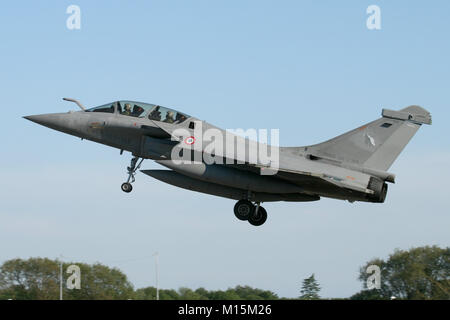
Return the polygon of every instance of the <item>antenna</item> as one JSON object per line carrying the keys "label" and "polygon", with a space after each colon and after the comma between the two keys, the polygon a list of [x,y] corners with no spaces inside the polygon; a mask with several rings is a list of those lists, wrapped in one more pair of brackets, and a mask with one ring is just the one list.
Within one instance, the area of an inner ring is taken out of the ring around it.
{"label": "antenna", "polygon": [[160,253],[156,252],[152,255],[155,257],[156,273],[156,300],[159,300],[159,276],[158,272],[159,262],[159,254]]}
{"label": "antenna", "polygon": [[72,98],[63,98],[63,100],[72,102],[76,103],[84,112],[86,110],[84,106],[77,100]]}
{"label": "antenna", "polygon": [[62,261],[63,257],[64,256],[60,255],[61,260],[60,261],[60,280],[59,278],[60,282],[60,295],[59,300],[63,300],[63,259]]}

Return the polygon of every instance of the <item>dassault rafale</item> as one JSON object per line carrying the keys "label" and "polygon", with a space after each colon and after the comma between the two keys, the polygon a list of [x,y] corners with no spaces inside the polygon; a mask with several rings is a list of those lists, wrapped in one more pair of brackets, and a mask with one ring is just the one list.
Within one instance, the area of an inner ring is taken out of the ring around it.
{"label": "dassault rafale", "polygon": [[132,154],[131,164],[127,168],[128,178],[120,187],[125,192],[131,192],[136,173],[144,159],[152,159],[168,169],[161,170],[140,170],[145,174],[163,182],[182,188],[203,193],[238,200],[233,209],[236,217],[255,226],[261,226],[267,219],[267,211],[259,204],[263,202],[278,201],[305,202],[319,200],[322,196],[351,202],[358,201],[381,203],[385,201],[389,183],[395,183],[395,175],[387,171],[422,124],[431,124],[431,114],[420,106],[409,106],[398,111],[382,109],[382,117],[329,140],[315,145],[296,147],[279,147],[234,134],[181,112],[153,104],[122,100],[87,109],[77,99],[63,98],[76,104],[83,110],[27,116],[23,118],[55,130],[113,147]]}

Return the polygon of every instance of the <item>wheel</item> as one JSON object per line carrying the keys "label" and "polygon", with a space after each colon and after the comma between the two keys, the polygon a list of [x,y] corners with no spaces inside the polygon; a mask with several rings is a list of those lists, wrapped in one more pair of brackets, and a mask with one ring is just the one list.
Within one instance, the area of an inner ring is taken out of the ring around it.
{"label": "wheel", "polygon": [[236,217],[240,220],[244,221],[248,220],[250,216],[254,211],[254,206],[250,201],[246,200],[240,200],[235,204],[234,209],[234,213]]}
{"label": "wheel", "polygon": [[131,184],[126,182],[127,183],[123,183],[121,186],[122,191],[127,192],[125,193],[130,193],[132,190],[132,186]]}
{"label": "wheel", "polygon": [[257,213],[255,213],[256,210],[252,213],[248,219],[249,223],[255,226],[259,226],[263,224],[264,224],[267,219],[267,212],[264,208],[260,206],[258,209]]}

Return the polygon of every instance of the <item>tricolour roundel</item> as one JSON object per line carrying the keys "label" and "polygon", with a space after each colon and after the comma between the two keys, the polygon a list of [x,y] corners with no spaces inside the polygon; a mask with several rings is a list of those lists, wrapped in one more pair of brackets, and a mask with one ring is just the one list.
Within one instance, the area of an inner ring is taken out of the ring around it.
{"label": "tricolour roundel", "polygon": [[189,138],[188,136],[185,140],[185,143],[189,145],[191,145],[195,143],[195,137],[191,136]]}

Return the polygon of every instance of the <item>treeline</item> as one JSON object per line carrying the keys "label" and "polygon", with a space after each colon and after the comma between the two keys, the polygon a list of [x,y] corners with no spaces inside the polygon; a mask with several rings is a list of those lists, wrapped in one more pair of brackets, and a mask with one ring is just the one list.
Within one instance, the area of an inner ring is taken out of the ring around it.
{"label": "treeline", "polygon": [[[78,262],[63,263],[62,267],[64,276],[63,285],[63,300],[70,300],[125,300],[129,299],[156,300],[156,287],[148,287],[135,290],[125,274],[117,268],[113,268],[97,263],[92,265]],[[18,259],[9,260],[3,263],[0,268],[0,300],[12,299],[25,300],[54,300],[59,299],[60,291],[60,261],[43,258],[31,258],[26,260]],[[251,300],[279,299],[277,295],[270,291],[253,288],[246,286],[237,286],[226,290],[209,291],[203,288],[196,289],[182,288],[178,290],[168,289],[159,289],[159,297],[162,300],[238,300],[242,299]],[[67,282],[72,275],[65,272],[70,265],[77,265],[80,269],[80,289],[67,289]]]}
{"label": "treeline", "polygon": [[[372,299],[433,299],[450,300],[450,248],[440,248],[436,246],[427,246],[410,249],[406,251],[397,250],[385,260],[379,258],[371,260],[361,267],[358,279],[362,282],[364,289],[348,298],[357,300]],[[64,277],[63,286],[63,300],[104,300],[119,299],[124,300],[129,299],[152,300],[156,299],[156,288],[150,287],[135,289],[124,273],[116,268],[112,268],[98,263],[92,264],[75,262],[62,264]],[[44,258],[31,258],[26,260],[20,259],[14,259],[4,262],[0,267],[0,300],[12,299],[29,300],[54,300],[59,299],[60,289],[60,273],[61,261]],[[203,288],[194,290],[187,288],[159,290],[159,299],[164,300],[269,300],[281,299],[274,292],[254,288],[247,286],[238,286],[225,290],[215,290],[209,291]],[[302,282],[298,280],[299,286],[299,299],[320,299],[320,285],[313,274]],[[76,265],[79,273],[77,278],[77,272],[67,268],[71,265]],[[67,288],[76,284],[78,279],[79,289],[71,289]]]}
{"label": "treeline", "polygon": [[[177,291],[173,290],[159,290],[159,298],[162,300],[275,300],[280,298],[276,294],[270,291],[258,289],[247,286],[237,286],[234,288],[230,288],[224,291],[220,290],[214,291],[209,291],[203,288],[201,288],[194,290],[187,288],[181,288]],[[156,288],[152,287],[148,287],[136,290],[134,297],[140,300],[152,300],[156,299]]]}

